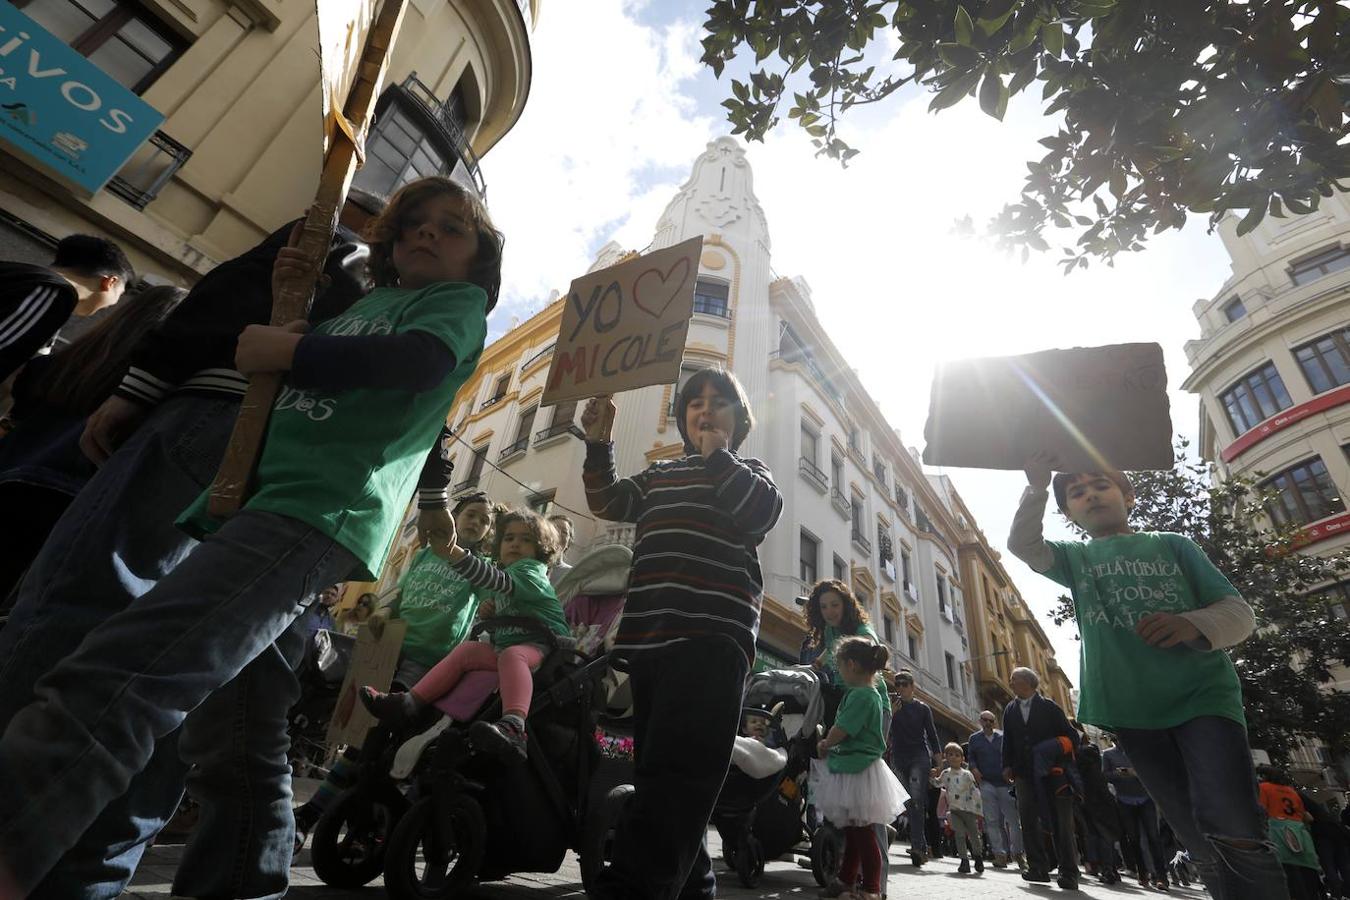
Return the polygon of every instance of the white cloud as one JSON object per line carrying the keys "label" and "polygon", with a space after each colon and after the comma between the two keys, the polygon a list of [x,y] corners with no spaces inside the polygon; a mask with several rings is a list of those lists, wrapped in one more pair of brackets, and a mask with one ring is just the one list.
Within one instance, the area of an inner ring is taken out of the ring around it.
{"label": "white cloud", "polygon": [[[698,112],[688,94],[689,81],[700,72],[697,21],[680,21],[657,28],[644,27],[633,18],[636,6],[615,0],[587,0],[584,16],[561,6],[542,16],[532,42],[534,77],[530,97],[520,121],[484,161],[492,215],[507,237],[503,297],[494,324],[535,311],[553,289],[564,289],[571,277],[585,271],[597,246],[617,234],[628,245],[644,247],[679,175],[713,135],[714,119]],[[660,188],[648,187],[659,178]]]}

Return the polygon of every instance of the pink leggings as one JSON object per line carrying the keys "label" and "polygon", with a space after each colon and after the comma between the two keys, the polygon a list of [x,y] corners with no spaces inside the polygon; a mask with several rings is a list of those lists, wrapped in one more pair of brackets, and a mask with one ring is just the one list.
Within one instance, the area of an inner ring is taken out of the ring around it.
{"label": "pink leggings", "polygon": [[448,694],[467,671],[484,670],[496,670],[499,675],[499,687],[504,712],[524,716],[528,711],[532,697],[532,671],[541,664],[544,654],[539,647],[527,644],[514,645],[497,653],[491,644],[474,641],[462,643],[423,676],[411,690],[424,703],[431,703]]}

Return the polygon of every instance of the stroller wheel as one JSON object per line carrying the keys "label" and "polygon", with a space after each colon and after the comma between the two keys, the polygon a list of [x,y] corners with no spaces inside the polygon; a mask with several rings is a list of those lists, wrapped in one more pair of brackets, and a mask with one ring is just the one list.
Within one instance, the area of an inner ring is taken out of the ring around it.
{"label": "stroller wheel", "polygon": [[841,865],[843,853],[843,836],[840,830],[828,822],[824,822],[817,829],[812,837],[810,857],[813,875],[818,885],[825,887],[836,877]]}
{"label": "stroller wheel", "polygon": [[602,802],[595,809],[588,811],[584,825],[582,847],[579,855],[583,887],[588,894],[594,893],[595,881],[611,861],[615,828],[635,790],[632,785],[622,784],[611,789]]}
{"label": "stroller wheel", "polygon": [[440,807],[431,796],[417,801],[400,821],[389,841],[384,860],[384,882],[389,896],[401,900],[444,900],[470,884],[478,873],[486,848],[486,824],[483,812],[476,800],[466,795],[454,795]]}
{"label": "stroller wheel", "polygon": [[759,840],[751,834],[736,850],[734,856],[734,863],[738,877],[744,887],[753,888],[757,885],[764,871],[766,861]]}
{"label": "stroller wheel", "polygon": [[407,801],[395,790],[382,791],[377,794],[352,788],[339,795],[315,825],[311,849],[311,860],[317,876],[328,885],[341,888],[353,888],[365,885],[381,873],[388,840],[398,821],[407,809]]}

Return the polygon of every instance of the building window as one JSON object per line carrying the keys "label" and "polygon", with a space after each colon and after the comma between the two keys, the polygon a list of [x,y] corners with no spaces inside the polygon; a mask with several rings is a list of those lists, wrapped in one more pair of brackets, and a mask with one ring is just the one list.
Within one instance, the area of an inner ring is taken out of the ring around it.
{"label": "building window", "polygon": [[834,488],[841,492],[844,484],[844,470],[843,463],[838,455],[831,453],[831,483]]}
{"label": "building window", "polygon": [[1247,312],[1244,305],[1239,297],[1234,297],[1222,306],[1222,311],[1227,319],[1230,323],[1235,322],[1247,314]]}
{"label": "building window", "polygon": [[873,463],[873,471],[875,476],[882,487],[885,488],[887,481],[887,474],[884,462],[878,458],[874,458]]}
{"label": "building window", "polygon": [[577,401],[571,400],[553,406],[548,427],[536,433],[535,439],[538,441],[547,439],[568,432],[572,429],[576,411]]}
{"label": "building window", "polygon": [[955,659],[952,654],[944,652],[944,656],[946,677],[948,688],[955,690],[957,685]]}
{"label": "building window", "polygon": [[729,318],[729,309],[728,305],[729,289],[728,284],[700,278],[696,280],[693,304],[693,312],[725,318]]}
{"label": "building window", "polygon": [[859,431],[856,427],[850,424],[848,427],[848,447],[849,451],[861,454],[862,450]]}
{"label": "building window", "polygon": [[901,561],[901,572],[902,582],[905,590],[912,592],[914,589],[912,578],[912,565],[910,553],[908,549],[902,547],[900,555]]}
{"label": "building window", "polygon": [[903,486],[896,482],[895,489],[895,501],[902,511],[908,513],[908,504],[909,500],[908,495]]}
{"label": "building window", "polygon": [[1344,512],[1344,504],[1329,476],[1325,465],[1319,456],[1287,469],[1262,482],[1262,487],[1274,492],[1266,507],[1271,519],[1278,525],[1301,525]]}
{"label": "building window", "polygon": [[528,446],[538,408],[537,406],[532,406],[521,413],[514,441],[500,452],[503,459],[525,451]]}
{"label": "building window", "polygon": [[948,602],[946,577],[944,573],[939,570],[936,574],[937,593],[939,610],[942,615],[948,616]]}
{"label": "building window", "polygon": [[801,431],[801,456],[813,465],[817,465],[819,446],[819,435],[802,422]]}
{"label": "building window", "polygon": [[551,512],[554,502],[556,494],[556,488],[533,494],[528,497],[527,502],[530,509],[539,515],[547,517]]}
{"label": "building window", "polygon": [[800,579],[808,589],[816,583],[818,572],[818,563],[819,541],[811,535],[803,528],[800,533],[800,548],[799,573]]}
{"label": "building window", "polygon": [[917,661],[918,655],[918,640],[916,636],[912,631],[907,634],[907,651],[910,659]]}
{"label": "building window", "polygon": [[1350,266],[1350,250],[1336,245],[1291,265],[1289,272],[1291,279],[1295,285],[1304,285]]}
{"label": "building window", "polygon": [[489,444],[485,444],[480,447],[473,448],[469,471],[465,479],[455,484],[452,493],[456,494],[471,490],[478,486],[489,448]]}
{"label": "building window", "polygon": [[848,566],[845,560],[837,554],[833,554],[833,577],[835,580],[847,583],[848,579]]}
{"label": "building window", "polygon": [[1293,404],[1273,363],[1266,364],[1245,376],[1220,396],[1234,431],[1240,435],[1252,429],[1261,422]]}
{"label": "building window", "polygon": [[15,6],[53,35],[87,58],[111,78],[138,94],[142,93],[186,50],[187,44],[140,4],[123,0],[12,0]]}
{"label": "building window", "polygon": [[484,402],[482,408],[485,409],[495,404],[504,398],[507,393],[512,377],[509,372],[500,376],[495,386],[492,393]]}
{"label": "building window", "polygon": [[1350,382],[1350,327],[1318,338],[1295,349],[1294,353],[1314,394],[1321,393]]}
{"label": "building window", "polygon": [[889,614],[883,617],[883,629],[884,639],[887,644],[893,645],[895,641],[895,621]]}

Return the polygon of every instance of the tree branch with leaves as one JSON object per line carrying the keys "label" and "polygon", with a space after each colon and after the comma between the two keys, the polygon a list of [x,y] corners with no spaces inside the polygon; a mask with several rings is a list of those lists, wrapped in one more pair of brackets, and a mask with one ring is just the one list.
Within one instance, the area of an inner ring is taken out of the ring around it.
{"label": "tree branch with leaves", "polygon": [[[1343,141],[1350,93],[1350,7],[1335,0],[1235,3],[1224,0],[795,0],[714,0],[707,11],[702,61],[718,76],[744,52],[754,55],[747,80],[731,79],[731,95],[723,103],[733,133],[757,141],[780,124],[780,99],[791,90],[789,117],[809,134],[819,153],[845,164],[859,152],[840,137],[839,124],[852,107],[885,101],[907,86],[932,92],[929,109],[936,112],[975,96],[985,113],[1002,120],[1010,99],[1039,83],[1046,114],[1059,116],[1059,126],[1041,141],[1048,153],[1030,162],[1020,198],[1008,203],[989,223],[990,232],[1004,248],[1048,250],[1051,229],[1078,229],[1076,241],[1062,248],[1065,272],[1142,248],[1151,235],[1184,226],[1188,212],[1209,215],[1212,228],[1228,210],[1245,211],[1237,231],[1251,231],[1267,213],[1277,217],[1312,212],[1350,177],[1350,143]],[[879,44],[889,31],[900,48],[879,66]]]}

